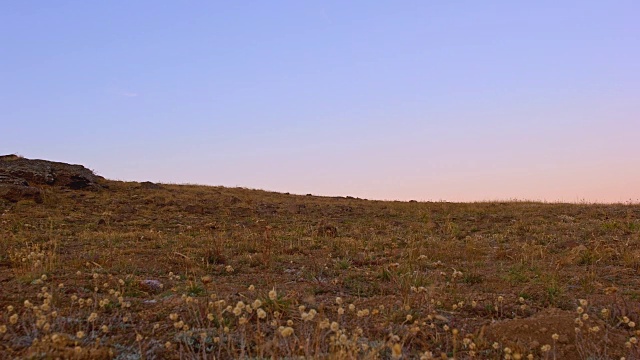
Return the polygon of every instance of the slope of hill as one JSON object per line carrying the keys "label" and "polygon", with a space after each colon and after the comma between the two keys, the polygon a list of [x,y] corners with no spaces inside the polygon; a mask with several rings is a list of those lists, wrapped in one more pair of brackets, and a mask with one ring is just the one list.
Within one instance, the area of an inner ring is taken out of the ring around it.
{"label": "slope of hill", "polygon": [[[386,202],[347,198],[289,195],[250,189],[108,181],[81,167],[2,156],[0,166],[0,270],[0,354],[2,358],[269,358],[273,357],[378,358],[528,358],[639,358],[637,324],[640,320],[640,205],[553,204],[525,202],[454,203],[438,202]],[[52,175],[28,178],[24,168]],[[80,172],[67,176],[61,169]]]}

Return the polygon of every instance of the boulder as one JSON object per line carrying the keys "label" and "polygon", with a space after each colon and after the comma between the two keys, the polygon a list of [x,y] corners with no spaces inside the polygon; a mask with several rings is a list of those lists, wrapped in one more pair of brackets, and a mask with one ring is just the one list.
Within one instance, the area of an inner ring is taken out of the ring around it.
{"label": "boulder", "polygon": [[139,188],[144,189],[154,190],[158,189],[162,189],[162,186],[156,183],[155,183],[148,181],[144,181],[146,182],[141,182]]}
{"label": "boulder", "polygon": [[19,185],[9,184],[0,184],[0,199],[6,200],[10,202],[17,202],[21,200],[33,200],[37,203],[43,203],[42,190],[35,187]]}
{"label": "boulder", "polygon": [[32,160],[13,155],[0,156],[0,183],[6,183],[10,181],[15,184],[16,181],[26,182],[30,186],[40,185],[59,186],[75,189],[86,189],[97,190],[101,188],[99,182],[102,178],[83,166],[43,160]]}

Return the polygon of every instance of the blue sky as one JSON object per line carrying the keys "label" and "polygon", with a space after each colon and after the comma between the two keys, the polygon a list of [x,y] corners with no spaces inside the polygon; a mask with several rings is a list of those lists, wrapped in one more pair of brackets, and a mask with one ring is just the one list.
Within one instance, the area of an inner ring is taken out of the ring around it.
{"label": "blue sky", "polygon": [[554,201],[640,201],[640,55],[640,3],[636,1],[541,1],[527,3],[510,1],[364,1],[186,2],[164,1],[0,1],[0,152],[84,164],[107,178],[250,187],[286,192],[360,196],[365,198],[469,201],[503,199],[530,199]]}

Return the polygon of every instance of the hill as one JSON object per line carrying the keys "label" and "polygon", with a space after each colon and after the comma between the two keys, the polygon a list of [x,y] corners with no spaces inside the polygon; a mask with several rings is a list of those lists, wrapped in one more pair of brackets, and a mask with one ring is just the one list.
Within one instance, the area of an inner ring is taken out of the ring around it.
{"label": "hill", "polygon": [[640,205],[558,204],[523,202],[453,203],[441,202],[387,202],[338,197],[303,196],[237,188],[110,181],[81,166],[4,156],[0,162],[0,358],[171,358],[292,358],[297,356],[331,358],[505,358],[568,359],[640,357],[637,341],[640,305]]}

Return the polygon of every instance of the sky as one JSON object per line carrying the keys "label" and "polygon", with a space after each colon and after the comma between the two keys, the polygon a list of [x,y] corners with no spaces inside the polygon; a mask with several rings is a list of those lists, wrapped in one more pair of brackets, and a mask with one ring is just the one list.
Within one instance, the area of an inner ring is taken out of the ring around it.
{"label": "sky", "polygon": [[283,192],[389,200],[459,201],[528,200],[575,202],[640,202],[640,3],[636,1],[318,1],[0,1],[0,153],[81,164],[110,179],[248,187]]}

